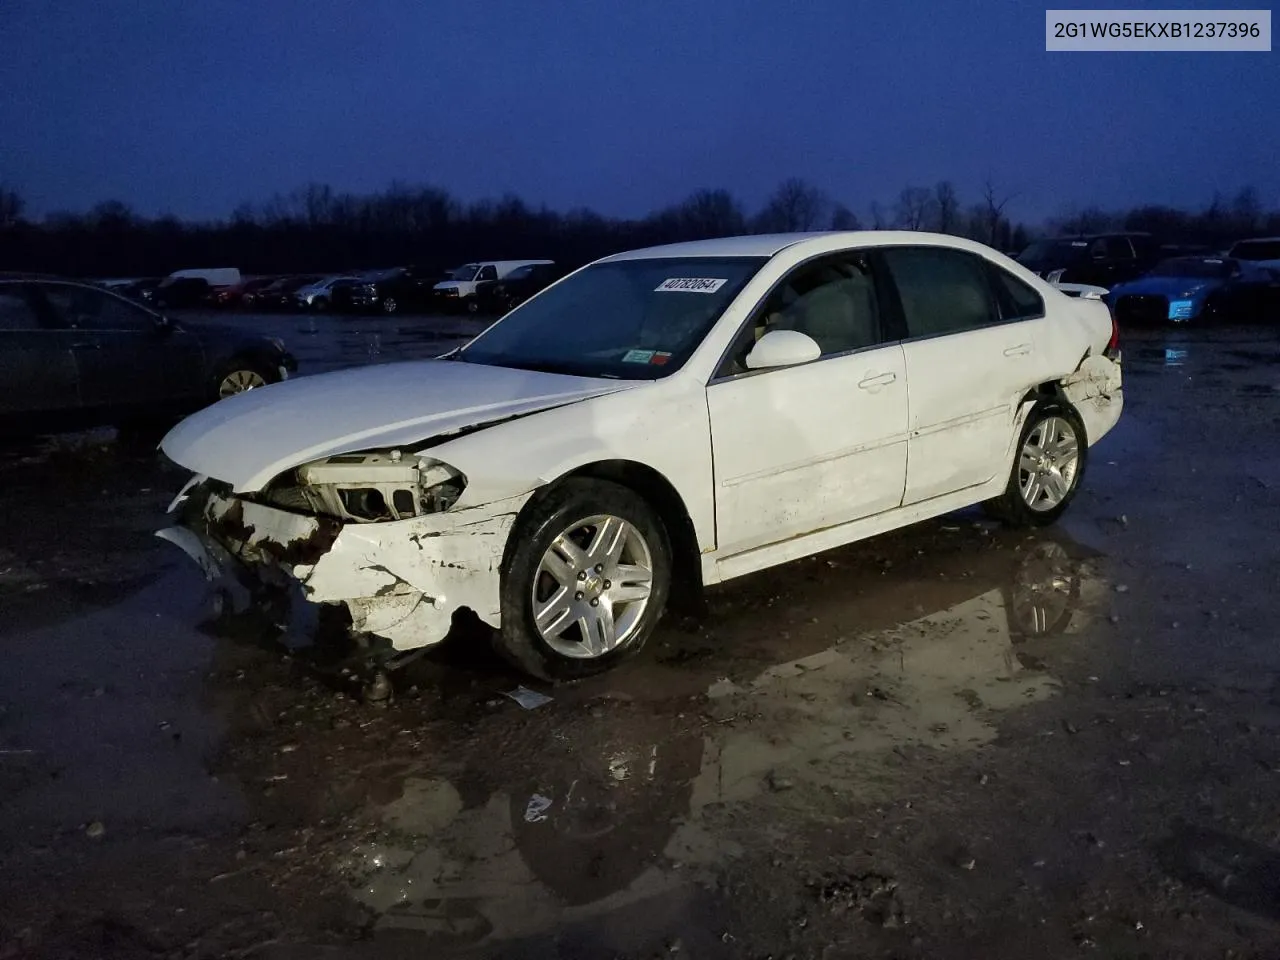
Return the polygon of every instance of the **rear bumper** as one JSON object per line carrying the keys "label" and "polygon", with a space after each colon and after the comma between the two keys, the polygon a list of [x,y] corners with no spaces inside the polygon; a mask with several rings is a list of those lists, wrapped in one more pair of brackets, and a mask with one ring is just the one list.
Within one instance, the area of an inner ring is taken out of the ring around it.
{"label": "rear bumper", "polygon": [[156,534],[182,548],[211,580],[231,578],[243,583],[246,577],[267,584],[294,581],[310,602],[346,605],[351,615],[354,631],[387,638],[395,649],[412,649],[440,642],[449,632],[455,612],[466,606],[492,627],[500,626],[501,563],[509,531],[529,494],[492,504],[393,522],[347,525],[333,519],[290,512],[210,490],[207,483],[199,483],[180,494],[170,512],[177,512],[181,522]]}

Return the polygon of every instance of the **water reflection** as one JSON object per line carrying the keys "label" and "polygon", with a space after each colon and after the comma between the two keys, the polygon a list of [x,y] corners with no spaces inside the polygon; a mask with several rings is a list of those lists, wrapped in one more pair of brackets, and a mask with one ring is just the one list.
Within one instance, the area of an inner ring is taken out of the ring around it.
{"label": "water reflection", "polygon": [[[590,709],[568,698],[514,721],[530,734],[515,750],[506,739],[487,750],[472,746],[461,771],[442,778],[439,763],[404,780],[402,795],[379,810],[381,840],[352,851],[339,865],[356,898],[379,915],[378,929],[412,929],[443,946],[515,937],[604,914],[680,887],[740,851],[724,824],[749,814],[758,800],[803,809],[816,798],[866,798],[878,789],[866,774],[871,756],[914,745],[938,750],[968,749],[996,738],[999,713],[1052,696],[1060,685],[1044,666],[1045,643],[1079,630],[1104,586],[1077,547],[1057,535],[990,552],[973,573],[930,585],[906,581],[843,603],[849,620],[871,625],[813,651],[792,637],[773,648],[791,657],[743,667],[727,654],[666,670],[699,680],[702,693],[681,709],[622,695]],[[652,671],[636,674],[646,687],[663,686]]]}

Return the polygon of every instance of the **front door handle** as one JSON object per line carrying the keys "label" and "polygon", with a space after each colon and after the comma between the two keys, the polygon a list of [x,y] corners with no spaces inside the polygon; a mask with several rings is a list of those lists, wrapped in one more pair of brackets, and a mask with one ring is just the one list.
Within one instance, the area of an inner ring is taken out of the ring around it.
{"label": "front door handle", "polygon": [[1022,356],[1029,355],[1032,351],[1032,345],[1028,343],[1024,343],[1006,348],[1003,352],[1006,357]]}
{"label": "front door handle", "polygon": [[874,375],[862,380],[858,383],[858,387],[865,390],[872,389],[889,384],[896,380],[896,374],[892,372],[888,372],[878,375]]}

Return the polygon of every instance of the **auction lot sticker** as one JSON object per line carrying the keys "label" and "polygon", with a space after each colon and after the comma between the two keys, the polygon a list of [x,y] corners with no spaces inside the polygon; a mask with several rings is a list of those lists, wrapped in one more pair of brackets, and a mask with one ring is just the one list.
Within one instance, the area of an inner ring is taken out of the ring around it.
{"label": "auction lot sticker", "polygon": [[654,292],[672,292],[715,293],[726,283],[728,279],[708,278],[670,278],[665,280],[656,288]]}

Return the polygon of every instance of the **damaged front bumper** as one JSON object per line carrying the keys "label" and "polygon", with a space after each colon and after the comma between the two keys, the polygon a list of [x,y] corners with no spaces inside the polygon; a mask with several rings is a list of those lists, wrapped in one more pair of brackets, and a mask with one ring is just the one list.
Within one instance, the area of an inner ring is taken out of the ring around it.
{"label": "damaged front bumper", "polygon": [[466,607],[495,629],[500,626],[501,565],[508,535],[517,515],[532,493],[485,505],[394,521],[348,524],[332,518],[287,511],[219,491],[203,478],[194,478],[169,507],[180,523],[157,533],[191,556],[209,579],[251,576],[264,583],[296,582],[307,600],[319,604],[344,604],[351,614],[353,631],[386,638],[396,650],[408,650],[440,642],[449,632],[455,611]]}

